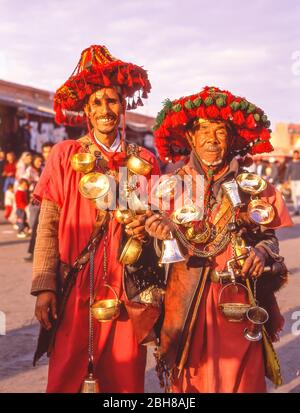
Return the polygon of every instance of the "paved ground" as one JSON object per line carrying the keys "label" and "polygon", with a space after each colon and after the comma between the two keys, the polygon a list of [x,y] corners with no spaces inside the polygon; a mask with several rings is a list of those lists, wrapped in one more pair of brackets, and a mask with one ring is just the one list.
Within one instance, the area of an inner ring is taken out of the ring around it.
{"label": "paved ground", "polygon": [[[3,214],[0,210],[0,346],[0,393],[27,392],[44,392],[47,374],[47,358],[40,360],[38,367],[32,368],[32,356],[38,330],[38,326],[33,316],[34,300],[30,295],[31,264],[25,263],[22,258],[27,254],[28,241],[16,239],[15,231],[10,226],[3,222]],[[300,265],[299,260],[300,248],[300,218],[295,218],[295,227],[278,231],[281,242],[281,250],[291,271],[290,284],[279,293],[279,302],[286,320],[286,324],[280,341],[276,346],[280,357],[285,384],[277,390],[273,390],[270,385],[270,391],[281,392],[300,392],[300,336],[292,334],[292,325],[296,320],[291,319],[297,310],[300,321]],[[160,390],[153,368],[153,358],[149,353],[146,378],[146,392],[159,392]],[[6,335],[1,335],[1,312],[6,315]],[[300,334],[300,324],[298,328]]]}

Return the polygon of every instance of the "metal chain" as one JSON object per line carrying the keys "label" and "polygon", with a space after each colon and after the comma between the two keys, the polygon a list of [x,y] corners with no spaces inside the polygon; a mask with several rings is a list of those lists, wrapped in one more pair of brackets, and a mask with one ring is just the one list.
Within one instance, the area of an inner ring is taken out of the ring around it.
{"label": "metal chain", "polygon": [[256,277],[253,281],[253,295],[255,303],[257,304],[256,296],[257,290],[257,279]]}
{"label": "metal chain", "polygon": [[104,239],[104,247],[103,264],[103,276],[102,278],[104,282],[104,285],[107,281],[108,272],[107,269],[108,268],[107,261],[107,234],[106,232]]}
{"label": "metal chain", "polygon": [[[178,238],[184,246],[188,249],[190,249],[193,254],[198,257],[205,258],[212,257],[216,255],[225,248],[225,246],[229,243],[230,239],[230,235],[227,231],[224,235],[224,236],[219,244],[213,250],[209,252],[210,251],[201,250],[193,245],[188,241],[186,239],[179,229],[175,228],[176,236],[177,234]],[[207,248],[210,244],[208,244],[203,248]]]}
{"label": "metal chain", "polygon": [[90,252],[90,281],[89,302],[89,341],[88,345],[89,361],[93,363],[94,347],[93,349],[94,339],[94,329],[92,313],[92,306],[94,299],[94,264],[95,248],[94,245]]}

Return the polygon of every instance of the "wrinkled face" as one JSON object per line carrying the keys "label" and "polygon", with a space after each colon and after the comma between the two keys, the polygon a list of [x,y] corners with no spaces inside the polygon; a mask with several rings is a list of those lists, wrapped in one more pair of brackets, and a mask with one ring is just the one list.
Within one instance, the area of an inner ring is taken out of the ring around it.
{"label": "wrinkled face", "polygon": [[216,165],[221,164],[224,160],[227,153],[229,136],[228,130],[224,122],[210,121],[197,121],[192,130],[188,131],[193,143],[196,152],[201,161],[206,165]]}
{"label": "wrinkled face", "polygon": [[46,161],[48,158],[52,148],[52,146],[45,146],[44,148],[43,146],[42,153],[43,159]]}
{"label": "wrinkled face", "polygon": [[117,130],[120,122],[120,118],[123,111],[123,102],[122,102],[117,89],[113,88],[103,88],[90,95],[88,102],[84,109],[87,117],[88,117],[95,131],[101,134],[106,135],[110,134]]}

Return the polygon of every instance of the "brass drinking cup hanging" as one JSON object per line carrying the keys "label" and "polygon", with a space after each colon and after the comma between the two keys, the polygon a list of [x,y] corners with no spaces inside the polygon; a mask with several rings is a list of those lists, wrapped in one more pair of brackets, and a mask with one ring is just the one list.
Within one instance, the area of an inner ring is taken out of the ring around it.
{"label": "brass drinking cup hanging", "polygon": [[273,206],[270,204],[260,199],[253,199],[248,205],[248,207],[247,212],[250,220],[254,223],[260,225],[266,225],[272,222],[275,216],[275,212]]}
{"label": "brass drinking cup hanging", "polygon": [[178,185],[178,179],[176,176],[172,176],[167,178],[168,179],[163,178],[154,189],[154,195],[156,198],[163,199],[163,197],[167,197],[168,195],[172,200],[174,198],[176,190],[176,186]]}
{"label": "brass drinking cup hanging", "polygon": [[189,205],[178,208],[174,211],[171,216],[172,221],[178,225],[182,225],[188,227],[192,221],[199,221],[202,215],[202,211],[195,205]]}
{"label": "brass drinking cup hanging", "polygon": [[251,309],[251,303],[231,302],[222,302],[222,297],[224,292],[227,288],[231,287],[235,288],[239,286],[246,290],[248,295],[248,289],[243,284],[237,283],[231,283],[227,284],[221,288],[218,299],[218,306],[220,310],[227,320],[231,322],[240,322],[244,320],[246,315],[247,310]]}
{"label": "brass drinking cup hanging", "polygon": [[92,314],[95,319],[99,322],[106,322],[111,321],[119,317],[121,305],[121,301],[120,301],[116,292],[113,287],[107,284],[103,286],[110,289],[114,294],[116,298],[110,299],[101,299],[94,302],[91,307]]}
{"label": "brass drinking cup hanging", "polygon": [[79,183],[79,193],[86,198],[90,199],[94,199],[100,198],[106,195],[110,189],[110,185],[109,178],[105,174],[96,172],[90,172],[82,177]]}
{"label": "brass drinking cup hanging", "polygon": [[264,191],[267,185],[266,181],[258,175],[253,173],[242,173],[237,176],[236,180],[238,184],[242,191],[249,193],[253,195],[256,195]]}
{"label": "brass drinking cup hanging", "polygon": [[132,237],[127,240],[127,241],[123,249],[119,259],[120,262],[125,265],[131,265],[135,263],[139,258],[142,252],[142,244],[139,240]]}
{"label": "brass drinking cup hanging", "polygon": [[83,153],[77,153],[71,156],[71,165],[74,170],[80,172],[84,173],[88,173],[92,171],[95,165],[96,160],[95,156],[89,153],[81,152]]}
{"label": "brass drinking cup hanging", "polygon": [[152,164],[147,161],[136,154],[131,154],[128,159],[126,165],[129,170],[133,173],[139,175],[147,176],[151,171],[153,167]]}

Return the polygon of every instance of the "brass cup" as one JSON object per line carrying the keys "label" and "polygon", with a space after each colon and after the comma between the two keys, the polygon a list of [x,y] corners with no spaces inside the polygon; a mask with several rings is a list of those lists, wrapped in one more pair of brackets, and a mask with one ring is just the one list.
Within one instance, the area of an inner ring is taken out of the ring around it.
{"label": "brass cup", "polygon": [[238,303],[222,303],[224,304],[219,304],[219,308],[228,321],[233,322],[240,322],[244,320],[247,312],[250,308],[250,304]]}
{"label": "brass cup", "polygon": [[244,320],[246,316],[247,311],[251,308],[251,303],[231,302],[221,302],[222,296],[225,290],[230,287],[235,287],[235,288],[239,286],[246,290],[248,295],[248,290],[243,284],[237,283],[231,283],[227,284],[221,288],[218,299],[218,306],[220,310],[227,320],[231,322],[240,322]]}
{"label": "brass cup", "polygon": [[71,156],[71,165],[74,170],[80,172],[84,173],[88,173],[92,171],[95,165],[96,157],[93,155],[89,153],[77,153]]}
{"label": "brass cup", "polygon": [[116,298],[112,299],[104,299],[98,300],[93,303],[91,307],[92,314],[95,319],[99,322],[106,322],[111,321],[119,317],[120,313],[121,302],[118,297],[116,292],[112,287],[107,284],[105,284],[106,287],[112,290]]}
{"label": "brass cup", "polygon": [[81,195],[89,199],[95,199],[104,197],[108,192],[110,188],[110,183],[108,178],[105,174],[96,172],[90,172],[82,177],[79,183],[79,191]]}
{"label": "brass cup", "polygon": [[127,168],[133,173],[138,175],[142,175],[146,176],[147,175],[151,172],[152,168],[152,164],[135,154],[131,154],[127,161]]}
{"label": "brass cup", "polygon": [[142,250],[142,245],[140,241],[132,237],[127,240],[127,241],[120,256],[119,260],[122,264],[127,265],[131,265],[135,263],[139,258],[141,254]]}
{"label": "brass cup", "polygon": [[172,199],[174,198],[176,190],[176,187],[178,183],[178,179],[176,176],[172,176],[166,179],[162,179],[158,184],[156,188],[154,188],[154,196],[157,198],[161,199],[165,196],[169,196],[171,200]]}
{"label": "brass cup", "polygon": [[260,199],[254,199],[249,203],[247,211],[250,220],[254,223],[260,225],[266,225],[272,222],[275,216],[275,212],[273,206],[270,204]]}
{"label": "brass cup", "polygon": [[179,208],[174,211],[171,217],[171,218],[175,224],[179,225],[188,226],[192,221],[196,221],[200,220],[202,213],[201,215],[201,210],[194,205],[187,205],[189,206],[184,206]]}
{"label": "brass cup", "polygon": [[266,181],[258,175],[253,173],[242,173],[237,176],[236,180],[238,184],[242,191],[252,194],[252,195],[256,195],[264,191],[267,185]]}
{"label": "brass cup", "polygon": [[260,341],[262,338],[262,326],[268,321],[269,317],[269,315],[267,311],[263,308],[258,306],[253,306],[255,307],[252,307],[247,311],[246,316],[250,323],[249,327],[244,330],[244,336],[247,340],[252,341]]}

